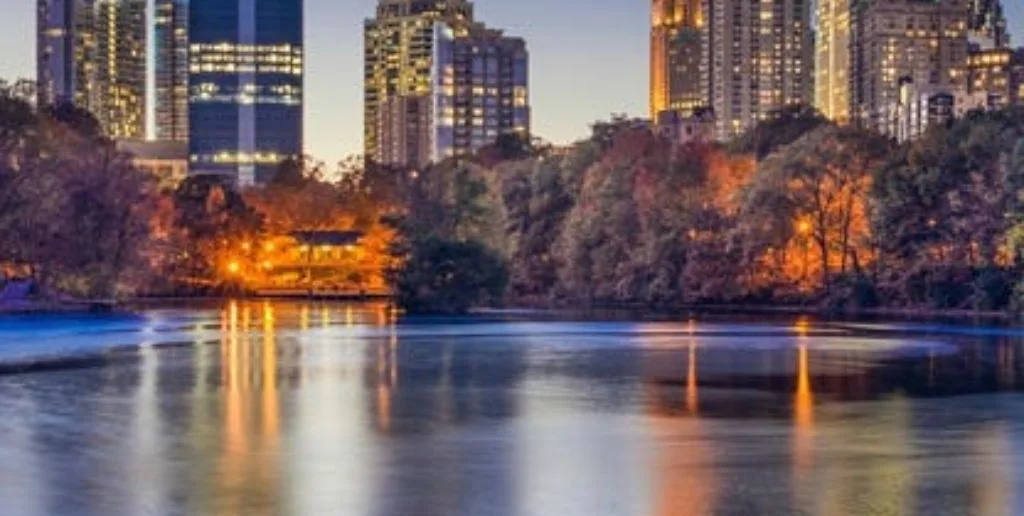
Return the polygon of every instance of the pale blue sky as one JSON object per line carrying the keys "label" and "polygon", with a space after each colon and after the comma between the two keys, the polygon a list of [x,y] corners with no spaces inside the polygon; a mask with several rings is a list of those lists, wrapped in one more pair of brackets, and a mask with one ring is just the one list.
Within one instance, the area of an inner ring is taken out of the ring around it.
{"label": "pale blue sky", "polygon": [[[557,143],[568,142],[587,134],[589,122],[619,112],[641,115],[646,113],[648,13],[650,0],[475,0],[480,21],[526,38],[531,52],[532,96],[535,133]],[[333,161],[361,151],[362,115],[362,20],[372,13],[376,0],[306,0],[307,68],[306,136],[308,151],[319,158]],[[0,0],[6,9],[0,24],[0,78],[33,77],[35,0]],[[1010,14],[1015,43],[1024,42],[1024,0],[1003,0]]]}

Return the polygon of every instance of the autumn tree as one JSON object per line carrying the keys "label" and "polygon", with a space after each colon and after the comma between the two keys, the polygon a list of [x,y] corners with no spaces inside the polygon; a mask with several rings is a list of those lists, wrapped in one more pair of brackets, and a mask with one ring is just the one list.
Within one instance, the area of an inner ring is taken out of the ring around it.
{"label": "autumn tree", "polygon": [[759,162],[781,148],[797,140],[806,134],[829,123],[822,114],[812,107],[805,105],[794,105],[785,107],[770,113],[766,119],[758,123],[736,138],[729,145],[730,150],[735,153],[753,155]]}
{"label": "autumn tree", "polygon": [[743,228],[748,260],[760,261],[756,266],[776,269],[766,271],[776,281],[792,285],[806,277],[814,259],[820,284],[826,291],[832,286],[834,278],[852,272],[861,276],[874,256],[871,228],[871,201],[869,196],[873,174],[887,154],[889,144],[880,137],[857,130],[826,125],[811,131],[791,144],[781,148],[762,163],[748,190],[743,216]]}
{"label": "autumn tree", "polygon": [[975,112],[947,127],[935,128],[919,140],[905,146],[894,153],[887,166],[879,172],[874,193],[879,208],[876,223],[882,248],[882,283],[889,295],[903,303],[941,308],[996,308],[1007,305],[1015,273],[1008,267],[1012,261],[1009,249],[1012,221],[1017,192],[1014,185],[1019,182],[1014,163],[1014,150],[1024,133],[1024,119],[1018,109],[996,112]]}
{"label": "autumn tree", "polygon": [[[126,156],[117,152],[113,143],[99,134],[97,122],[86,112],[67,107],[36,112],[26,100],[0,88],[0,236],[3,242],[0,261],[27,265],[36,279],[45,289],[91,298],[108,298],[139,287],[143,270],[142,253],[149,239],[149,215],[156,202],[155,186],[147,175],[135,168]],[[134,272],[131,282],[125,272]]]}
{"label": "autumn tree", "polygon": [[483,167],[466,161],[450,160],[432,166],[415,174],[405,191],[404,208],[395,221],[397,236],[393,249],[396,265],[389,275],[399,303],[408,310],[458,312],[480,304],[489,304],[503,298],[508,275],[506,258],[508,251],[507,226],[498,181]]}

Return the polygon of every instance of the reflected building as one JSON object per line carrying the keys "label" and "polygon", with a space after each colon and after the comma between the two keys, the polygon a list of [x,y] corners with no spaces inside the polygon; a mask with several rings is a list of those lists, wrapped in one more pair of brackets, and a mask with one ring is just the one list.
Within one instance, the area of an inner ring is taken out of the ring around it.
{"label": "reflected building", "polygon": [[146,134],[146,61],[147,21],[145,0],[37,0],[37,67],[38,103],[42,106],[70,103],[93,114],[106,134],[112,139],[143,138]]}
{"label": "reflected building", "polygon": [[280,164],[286,160],[301,158],[303,151],[303,105],[304,91],[303,0],[218,0],[191,3],[189,7],[189,136],[190,174],[222,175],[242,186],[264,184],[272,178]]}
{"label": "reflected building", "polygon": [[403,167],[422,167],[452,157],[466,156],[506,135],[529,137],[530,125],[528,53],[524,39],[507,36],[500,30],[491,29],[473,20],[473,4],[464,0],[379,0],[375,18],[365,21],[364,92],[364,133],[366,158],[382,164]]}

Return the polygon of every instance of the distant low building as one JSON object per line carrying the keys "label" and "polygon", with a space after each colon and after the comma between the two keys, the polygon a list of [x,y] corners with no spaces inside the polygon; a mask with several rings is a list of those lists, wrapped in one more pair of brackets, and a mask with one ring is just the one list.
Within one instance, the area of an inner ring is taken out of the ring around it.
{"label": "distant low building", "polygon": [[680,145],[698,142],[710,142],[715,140],[715,118],[713,112],[709,109],[699,109],[690,116],[683,112],[673,110],[660,112],[656,121],[655,130],[657,134],[664,136]]}
{"label": "distant low building", "polygon": [[989,96],[985,92],[972,94],[963,89],[929,84],[917,85],[909,81],[903,81],[897,101],[889,104],[883,112],[882,123],[883,133],[893,137],[900,142],[912,141],[924,135],[929,128],[943,124],[947,124],[973,110],[998,108],[991,104]]}
{"label": "distant low building", "polygon": [[118,150],[133,155],[132,163],[137,167],[153,174],[162,186],[175,187],[183,181],[188,173],[189,166],[188,143],[183,141],[160,141],[122,140],[117,143]]}
{"label": "distant low building", "polygon": [[313,231],[297,231],[268,240],[260,247],[253,246],[249,262],[238,264],[236,273],[244,277],[248,286],[263,294],[374,295],[386,295],[389,291],[382,272],[381,262],[377,260],[372,249],[367,249],[365,242],[367,235],[358,231],[317,230]]}

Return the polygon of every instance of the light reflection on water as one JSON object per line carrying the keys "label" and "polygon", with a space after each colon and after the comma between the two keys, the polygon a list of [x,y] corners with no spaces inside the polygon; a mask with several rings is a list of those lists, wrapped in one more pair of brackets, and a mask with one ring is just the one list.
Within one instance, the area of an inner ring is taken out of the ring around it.
{"label": "light reflection on water", "polygon": [[[0,358],[23,361],[32,341],[46,357],[100,352],[90,366],[0,374],[0,515],[56,514],[445,515],[932,514],[1024,514],[1024,399],[1021,395],[1021,339],[1005,331],[989,333],[898,327],[696,321],[650,323],[479,319],[398,322],[386,306],[236,302],[213,308],[151,311],[143,317],[0,320],[0,331],[13,345],[0,344]],[[133,342],[140,346],[111,354],[108,349]],[[74,327],[90,328],[76,341]]]}

